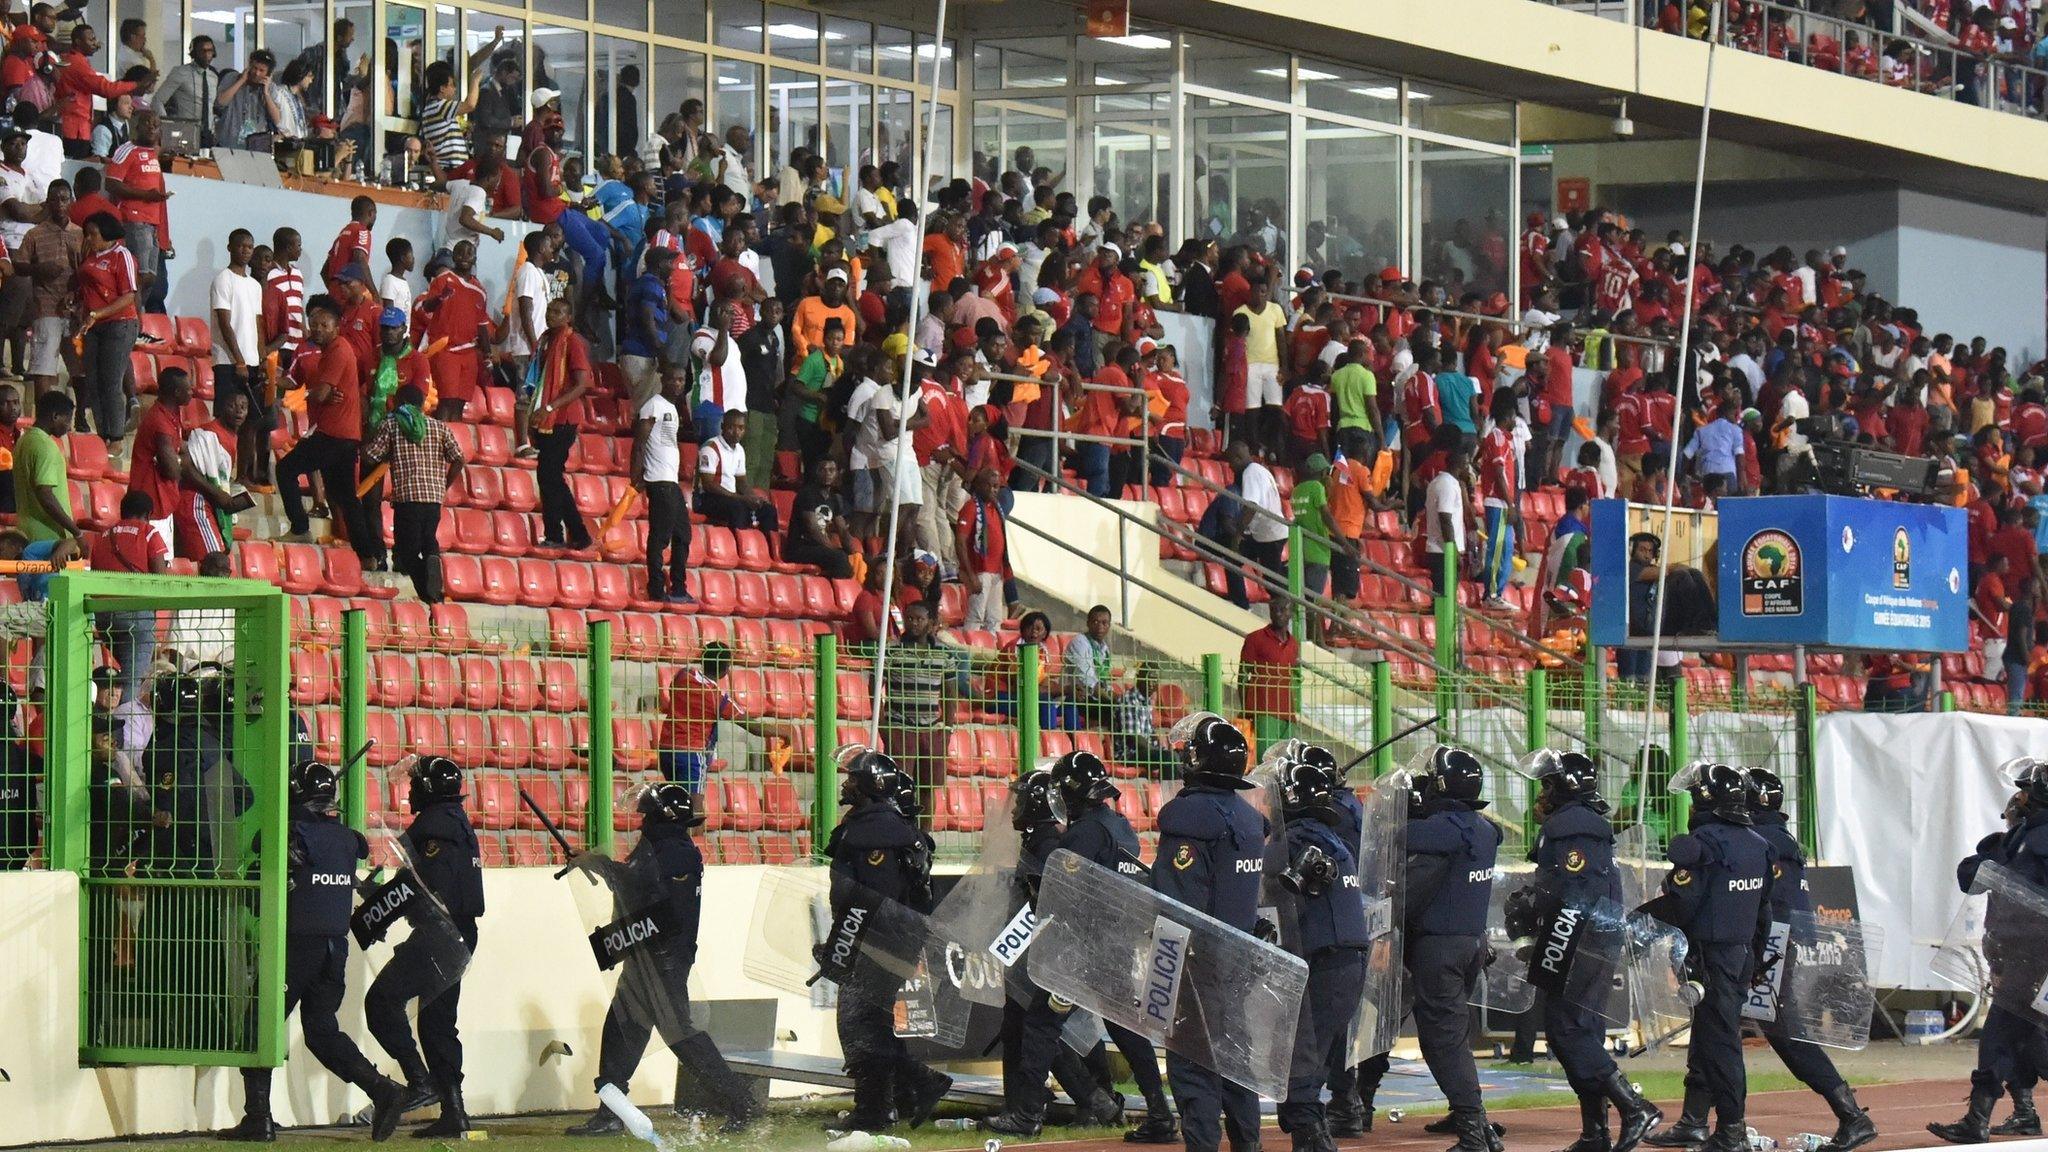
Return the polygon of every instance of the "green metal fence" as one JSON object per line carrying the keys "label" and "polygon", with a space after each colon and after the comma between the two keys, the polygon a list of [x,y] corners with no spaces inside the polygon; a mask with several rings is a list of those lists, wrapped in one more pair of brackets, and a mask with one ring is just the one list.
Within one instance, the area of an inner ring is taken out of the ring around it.
{"label": "green metal fence", "polygon": [[[46,709],[49,864],[81,877],[81,1063],[265,1066],[283,1060],[283,934],[286,879],[287,602],[278,588],[257,582],[78,572],[57,574],[50,582],[46,664],[31,670],[31,689],[65,705]],[[94,685],[95,646],[103,641],[128,664],[114,684]],[[166,643],[150,653],[167,613]],[[44,666],[48,684],[34,684]]]}

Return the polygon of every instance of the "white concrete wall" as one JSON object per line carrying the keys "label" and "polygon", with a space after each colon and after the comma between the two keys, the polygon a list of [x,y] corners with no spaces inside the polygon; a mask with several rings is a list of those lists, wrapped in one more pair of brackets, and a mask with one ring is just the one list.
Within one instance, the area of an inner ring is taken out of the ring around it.
{"label": "white concrete wall", "polygon": [[[242,1104],[238,1073],[229,1069],[79,1067],[79,884],[72,873],[0,873],[0,1063],[12,1080],[0,1085],[0,1146],[209,1130],[235,1122]],[[485,872],[489,914],[482,920],[479,949],[464,983],[461,1014],[469,1108],[480,1114],[591,1108],[602,1020],[609,1002],[610,979],[597,972],[585,937],[590,925],[609,918],[609,898],[576,875],[556,882],[550,869],[496,869]],[[762,867],[719,867],[707,873],[699,963],[690,978],[692,1002],[778,999],[776,1034],[796,1037],[781,1048],[810,1054],[837,1055],[832,1015],[745,978],[741,959]],[[283,1124],[331,1123],[368,1103],[361,1093],[334,1080],[305,1052],[294,1017],[290,1057],[274,1083],[275,1117]],[[389,953],[382,945],[367,956],[353,953],[341,1023],[388,1075],[395,1066],[367,1036],[361,1010],[363,992]],[[633,1098],[648,1105],[669,1101],[676,1064],[658,1041],[651,1045],[633,1084]],[[541,1062],[542,1050],[554,1039],[566,1042],[575,1055]]]}

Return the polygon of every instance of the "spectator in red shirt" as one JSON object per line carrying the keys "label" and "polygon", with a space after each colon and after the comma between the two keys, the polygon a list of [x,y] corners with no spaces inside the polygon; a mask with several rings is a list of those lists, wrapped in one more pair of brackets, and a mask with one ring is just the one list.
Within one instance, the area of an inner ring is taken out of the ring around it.
{"label": "spectator in red shirt", "polygon": [[[94,98],[110,101],[120,95],[135,93],[145,86],[137,81],[114,80],[98,72],[90,61],[101,49],[99,37],[92,25],[80,23],[72,29],[70,51],[66,53],[56,81],[56,94],[64,152],[67,157],[81,159],[91,156],[90,139],[93,126]],[[151,72],[148,79],[153,82],[155,74]]]}
{"label": "spectator in red shirt", "polygon": [[1291,633],[1293,604],[1284,596],[1274,596],[1268,603],[1269,626],[1247,634],[1240,651],[1239,684],[1245,714],[1253,720],[1258,747],[1266,747],[1291,735],[1295,714],[1295,685],[1300,659],[1300,640]]}
{"label": "spectator in red shirt", "polygon": [[1987,558],[2002,557],[2007,561],[2006,583],[2016,599],[2029,598],[2034,588],[2039,586],[2041,574],[2034,530],[2024,522],[2034,515],[2033,510],[2022,505],[2008,505],[1997,512],[1999,526],[1988,542]]}
{"label": "spectator in red shirt", "polygon": [[160,374],[158,398],[138,422],[129,474],[129,493],[141,493],[150,503],[145,516],[162,535],[167,548],[174,544],[173,515],[178,505],[185,437],[184,410],[191,398],[192,387],[188,373],[182,368],[167,368]]}
{"label": "spectator in red shirt", "polygon": [[[150,521],[152,507],[148,493],[132,489],[124,495],[119,507],[121,518],[94,542],[88,560],[93,571],[160,574],[168,568],[169,548]],[[120,668],[120,682],[124,696],[139,697],[155,654],[157,622],[154,610],[99,613],[97,619]]]}
{"label": "spectator in red shirt", "polygon": [[454,244],[451,266],[438,273],[422,298],[421,307],[427,314],[428,347],[440,346],[429,360],[437,396],[435,418],[444,421],[460,420],[469,404],[479,398],[480,363],[488,355],[491,330],[488,299],[483,284],[474,275],[476,252],[474,241],[463,239]]}
{"label": "spectator in red shirt", "polygon": [[578,428],[584,416],[583,398],[595,380],[588,342],[573,328],[571,302],[565,297],[549,301],[546,313],[548,326],[536,355],[542,363],[539,404],[533,416],[532,441],[538,450],[537,479],[542,504],[543,548],[585,551],[593,547],[590,534],[565,478],[566,459],[578,436]]}
{"label": "spectator in red shirt", "polygon": [[160,120],[155,112],[145,109],[136,113],[130,124],[130,140],[115,149],[105,169],[104,182],[107,196],[118,203],[125,241],[136,262],[139,288],[152,310],[161,312],[163,265],[175,249],[168,228],[168,201],[172,194],[166,189],[159,157]]}
{"label": "spectator in red shirt", "polygon": [[362,435],[362,380],[354,346],[340,335],[342,308],[332,297],[321,295],[307,302],[308,342],[317,354],[306,374],[306,408],[313,430],[276,464],[278,487],[290,527],[286,542],[311,542],[310,523],[304,504],[301,480],[308,475],[319,474],[329,503],[357,553],[367,561],[372,554],[369,535],[356,494],[358,457]]}
{"label": "spectator in red shirt", "polygon": [[330,292],[339,295],[341,291],[337,279],[345,267],[359,267],[366,285],[374,281],[371,264],[372,234],[376,218],[376,201],[366,195],[358,195],[351,200],[351,220],[336,237],[322,267],[322,278]]}
{"label": "spectator in red shirt", "polygon": [[994,468],[985,468],[974,475],[971,493],[954,523],[960,574],[969,596],[965,628],[997,631],[1006,617],[1006,583],[1013,577],[1006,548],[1006,523],[999,502],[1002,481]]}
{"label": "spectator in red shirt", "polygon": [[715,640],[704,644],[698,667],[680,667],[660,693],[659,706],[661,717],[656,736],[656,746],[663,776],[669,781],[686,784],[693,792],[700,791],[715,748],[716,726],[720,720],[741,720],[745,717],[721,684],[730,668],[731,650],[724,642]]}
{"label": "spectator in red shirt", "polygon": [[[1574,412],[1574,366],[1571,351],[1572,328],[1569,323],[1561,322],[1550,329],[1548,345],[1543,355],[1545,378],[1541,399],[1548,410],[1547,417],[1539,422],[1535,438],[1539,443],[1530,445],[1529,450],[1535,465],[1527,470],[1532,480],[1532,487],[1552,484],[1564,460],[1564,446],[1571,429]],[[1630,487],[1626,481],[1622,485],[1624,492]]]}
{"label": "spectator in red shirt", "polygon": [[82,373],[72,384],[82,403],[92,409],[94,430],[112,447],[124,437],[127,422],[129,357],[137,341],[139,326],[137,268],[134,260],[123,244],[123,227],[112,214],[90,218],[84,229],[84,255],[77,273],[79,299],[83,314],[78,340],[82,343]]}

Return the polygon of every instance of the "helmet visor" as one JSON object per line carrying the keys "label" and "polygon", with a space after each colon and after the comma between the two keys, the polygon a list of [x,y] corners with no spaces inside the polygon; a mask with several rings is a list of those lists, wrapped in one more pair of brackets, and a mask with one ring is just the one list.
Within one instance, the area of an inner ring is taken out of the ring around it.
{"label": "helmet visor", "polygon": [[1998,776],[2004,786],[2017,789],[2022,788],[2029,784],[2039,765],[2039,760],[2029,756],[2018,756],[2007,760],[1998,766]]}
{"label": "helmet visor", "polygon": [[1184,749],[1193,739],[1196,733],[1208,722],[1228,723],[1221,716],[1212,711],[1203,710],[1191,712],[1175,723],[1167,733],[1166,743],[1169,748],[1176,750]]}
{"label": "helmet visor", "polygon": [[1295,737],[1289,737],[1271,745],[1254,770],[1254,774],[1268,774],[1277,773],[1289,765],[1300,760],[1306,747],[1305,742]]}
{"label": "helmet visor", "polygon": [[1562,771],[1562,762],[1558,753],[1549,748],[1539,748],[1526,753],[1511,766],[1513,771],[1528,780],[1539,782]]}

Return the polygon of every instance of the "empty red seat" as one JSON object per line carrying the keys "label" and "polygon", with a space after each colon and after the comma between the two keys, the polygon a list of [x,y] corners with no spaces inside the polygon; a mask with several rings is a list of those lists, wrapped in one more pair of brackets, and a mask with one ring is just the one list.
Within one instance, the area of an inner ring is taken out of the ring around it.
{"label": "empty red seat", "polygon": [[461,502],[469,508],[488,511],[506,506],[503,474],[499,469],[473,464],[465,468],[461,485]]}
{"label": "empty red seat", "polygon": [[543,712],[532,717],[532,762],[535,767],[558,771],[567,769],[577,764],[576,748],[581,744],[573,739],[566,716]]}
{"label": "empty red seat", "polygon": [[547,616],[549,647],[551,651],[568,654],[580,654],[587,650],[588,632],[582,611],[560,607],[548,609]]}
{"label": "empty red seat", "polygon": [[533,744],[530,726],[526,717],[515,713],[496,713],[489,717],[489,733],[491,748],[491,766],[502,769],[515,770],[526,767],[532,758]]}
{"label": "empty red seat", "polygon": [[[570,561],[555,561],[553,565],[556,588],[554,603],[567,608],[582,609],[591,607],[594,601],[594,590],[589,565]],[[540,562],[533,560],[522,561],[522,566]]]}
{"label": "empty red seat", "polygon": [[839,716],[844,720],[865,721],[872,715],[872,701],[868,679],[859,673],[843,673],[837,675],[837,687]]}
{"label": "empty red seat", "polygon": [[567,477],[578,511],[586,517],[603,517],[611,508],[611,497],[604,477],[578,472]]}
{"label": "empty red seat", "polygon": [[459,764],[467,768],[483,767],[489,760],[491,748],[485,718],[478,714],[460,711],[446,713],[445,722],[447,735],[448,753]]}
{"label": "empty red seat", "polygon": [[481,579],[480,600],[494,605],[507,606],[520,602],[521,583],[520,562],[500,556],[486,556],[478,558]]}
{"label": "empty red seat", "polygon": [[810,714],[812,703],[804,681],[796,671],[776,668],[767,670],[764,675],[767,703],[766,714],[773,717],[789,719],[800,719]]}
{"label": "empty red seat", "polygon": [[728,569],[737,568],[739,564],[738,546],[731,529],[722,525],[707,525],[699,528],[698,533],[704,537],[705,556],[704,563],[711,567]]}
{"label": "empty red seat", "polygon": [[416,601],[392,601],[388,606],[390,616],[389,645],[405,651],[422,651],[432,646],[431,626],[429,608],[426,604]]}
{"label": "empty red seat", "polygon": [[589,566],[592,594],[592,606],[604,612],[623,612],[635,601],[635,581],[632,573],[620,564],[599,562]]}
{"label": "empty red seat", "polygon": [[500,707],[509,711],[522,712],[535,710],[539,705],[539,682],[532,662],[522,657],[509,657],[499,660],[500,686]]}
{"label": "empty red seat", "polygon": [[559,592],[554,562],[548,560],[529,557],[516,562],[518,585],[517,602],[525,607],[544,608],[556,605]]}
{"label": "empty red seat", "polygon": [[495,830],[517,827],[521,808],[514,781],[506,776],[485,774],[473,777],[467,806],[481,828]]}
{"label": "empty red seat", "polygon": [[541,706],[549,711],[565,713],[581,709],[584,702],[582,681],[575,666],[566,660],[550,659],[540,662]]}
{"label": "empty red seat", "polygon": [[733,657],[738,663],[755,665],[767,663],[768,647],[765,623],[759,619],[736,618],[729,622]]}
{"label": "empty red seat", "polygon": [[613,717],[613,749],[615,761],[622,770],[644,771],[655,766],[657,758],[653,745],[652,727],[645,719]]}
{"label": "empty red seat", "polygon": [[[663,640],[659,618],[652,613],[636,612],[621,612],[613,634],[614,655],[627,660],[654,660],[661,657]],[[605,564],[597,567],[613,567]]]}
{"label": "empty red seat", "polygon": [[175,318],[176,348],[180,354],[197,357],[212,357],[211,321],[208,317],[194,316],[184,316]]}
{"label": "empty red seat", "polygon": [[72,479],[87,480],[97,480],[107,477],[110,469],[110,462],[105,442],[95,435],[74,432],[65,438],[64,448],[68,463],[68,474]]}
{"label": "empty red seat", "polygon": [[736,605],[738,613],[751,617],[764,617],[770,614],[772,609],[766,577],[763,573],[743,571],[733,574],[736,594]]}
{"label": "empty red seat", "polygon": [[446,521],[452,521],[453,533],[452,550],[471,555],[483,555],[493,551],[492,512],[472,508],[456,508]]}
{"label": "empty red seat", "polygon": [[[443,592],[454,601],[482,601],[486,599],[486,585],[480,563],[481,558],[467,555],[444,555],[442,559]],[[246,551],[249,545],[244,545],[242,550]]]}
{"label": "empty red seat", "polygon": [[407,744],[407,751],[424,757],[434,755],[447,756],[452,753],[445,720],[441,713],[426,711],[413,711],[405,714],[403,727]]}
{"label": "empty red seat", "polygon": [[762,785],[762,805],[764,824],[768,828],[783,831],[792,831],[805,827],[808,821],[808,815],[791,779],[786,774],[777,773],[767,776]]}
{"label": "empty red seat", "polygon": [[758,787],[752,780],[736,775],[725,780],[725,792],[727,827],[737,831],[759,831],[764,825],[761,800]]}
{"label": "empty red seat", "polygon": [[[559,827],[564,825],[562,781],[552,776],[537,774],[525,774],[516,781],[517,786],[528,794],[545,815]],[[518,817],[518,827],[534,830],[545,830],[545,825],[521,802]]]}
{"label": "empty red seat", "polygon": [[700,644],[697,620],[693,616],[669,613],[661,617],[662,637],[661,660],[694,663],[700,655]]}
{"label": "empty red seat", "polygon": [[768,614],[781,619],[799,619],[808,614],[801,578],[778,572],[770,572],[761,577],[766,591]]}
{"label": "empty red seat", "polygon": [[294,704],[309,706],[326,704],[335,699],[336,681],[331,653],[295,649],[291,654],[292,695]]}
{"label": "empty red seat", "polygon": [[400,708],[411,706],[417,693],[413,666],[400,654],[389,652],[372,653],[367,659],[368,669],[367,698],[371,707]]}
{"label": "empty red seat", "polygon": [[336,595],[359,595],[381,600],[396,598],[397,589],[373,585],[364,581],[360,558],[349,547],[335,547],[322,550],[329,592]]}
{"label": "empty red seat", "polygon": [[454,659],[447,655],[438,653],[423,653],[415,657],[416,699],[419,707],[443,710],[454,708],[462,694],[462,685]]}
{"label": "empty red seat", "polygon": [[768,706],[767,690],[760,670],[753,668],[734,668],[727,675],[725,685],[734,705],[742,715],[756,716],[764,713]]}
{"label": "empty red seat", "polygon": [[399,761],[406,754],[396,714],[386,711],[371,710],[367,717],[367,734],[374,743],[367,754],[367,762],[376,766],[387,767]]}
{"label": "empty red seat", "polygon": [[837,618],[836,596],[830,579],[816,575],[801,576],[804,615],[812,619],[827,620]]}
{"label": "empty red seat", "polygon": [[540,505],[537,484],[533,473],[520,468],[508,468],[497,473],[501,478],[502,501],[499,507],[516,512],[529,513],[537,511]]}
{"label": "empty red seat", "polygon": [[981,832],[984,824],[984,794],[973,781],[961,779],[947,781],[943,788],[949,799],[953,810],[956,829],[963,832]]}
{"label": "empty red seat", "polygon": [[700,583],[697,595],[699,612],[703,615],[720,616],[730,616],[738,612],[738,596],[732,572],[716,570],[693,569],[689,575]]}
{"label": "empty red seat", "polygon": [[525,557],[531,550],[534,543],[530,516],[526,513],[507,510],[499,510],[489,514],[491,544],[488,550],[502,556],[514,558]]}
{"label": "empty red seat", "polygon": [[341,717],[337,710],[315,710],[310,728],[316,751],[320,758],[331,763],[341,760],[340,745]]}

